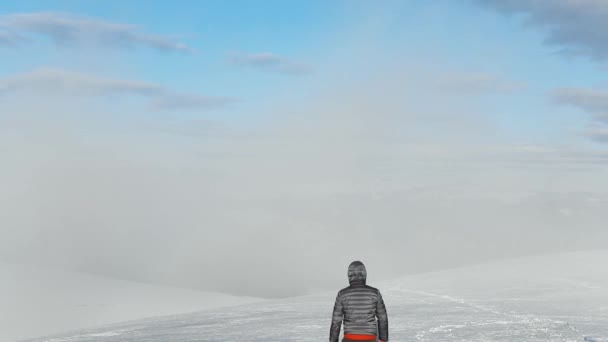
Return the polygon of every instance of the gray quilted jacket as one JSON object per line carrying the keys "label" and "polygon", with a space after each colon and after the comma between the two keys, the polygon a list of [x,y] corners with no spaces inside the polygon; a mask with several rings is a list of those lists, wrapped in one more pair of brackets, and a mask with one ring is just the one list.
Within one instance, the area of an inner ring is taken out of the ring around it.
{"label": "gray quilted jacket", "polygon": [[359,261],[355,261],[349,265],[348,274],[349,286],[339,291],[337,295],[333,311],[329,342],[338,342],[342,322],[344,325],[344,334],[361,334],[376,335],[381,341],[388,341],[388,320],[386,308],[379,290],[373,287],[366,285],[366,270],[364,265]]}

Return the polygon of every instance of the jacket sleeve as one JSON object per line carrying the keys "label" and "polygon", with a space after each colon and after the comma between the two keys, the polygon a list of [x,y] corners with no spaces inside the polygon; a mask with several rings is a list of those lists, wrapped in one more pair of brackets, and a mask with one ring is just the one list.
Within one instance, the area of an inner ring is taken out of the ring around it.
{"label": "jacket sleeve", "polygon": [[342,323],[344,314],[343,311],[342,299],[341,292],[338,292],[335,302],[332,315],[332,320],[330,329],[330,333],[329,342],[338,342]]}
{"label": "jacket sleeve", "polygon": [[386,308],[380,291],[378,291],[378,300],[376,309],[376,313],[378,320],[378,336],[381,341],[388,341],[389,336],[388,333],[388,317]]}

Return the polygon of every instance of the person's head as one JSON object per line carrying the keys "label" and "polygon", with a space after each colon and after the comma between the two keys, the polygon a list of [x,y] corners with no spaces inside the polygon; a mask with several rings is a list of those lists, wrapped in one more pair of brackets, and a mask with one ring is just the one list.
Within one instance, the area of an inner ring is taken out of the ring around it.
{"label": "person's head", "polygon": [[353,261],[348,268],[348,276],[349,284],[365,284],[367,275],[365,265],[360,261]]}

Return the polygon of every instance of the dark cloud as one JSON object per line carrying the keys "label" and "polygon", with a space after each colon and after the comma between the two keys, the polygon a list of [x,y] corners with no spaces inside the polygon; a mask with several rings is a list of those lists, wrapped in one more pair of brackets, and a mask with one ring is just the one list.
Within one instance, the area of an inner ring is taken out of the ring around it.
{"label": "dark cloud", "polygon": [[560,47],[562,52],[575,55],[582,55],[598,61],[603,61],[608,59],[608,9],[608,2],[603,0],[479,0],[474,0],[475,2],[508,14],[522,14],[526,16],[526,24],[546,31],[547,35],[545,43],[549,45]]}
{"label": "dark cloud", "polygon": [[204,96],[199,94],[187,94],[171,91],[158,84],[152,83],[103,77],[95,75],[59,69],[44,68],[25,73],[16,75],[0,80],[0,94],[12,92],[22,92],[48,94],[59,94],[71,96],[96,96],[120,95],[139,96],[149,101],[153,108],[165,110],[188,109],[207,109],[220,107],[234,101],[228,98]]}
{"label": "dark cloud", "polygon": [[312,72],[311,66],[301,62],[294,61],[290,59],[270,53],[244,54],[237,53],[233,53],[228,56],[229,62],[236,65],[270,71],[289,74],[303,74]]}
{"label": "dark cloud", "polygon": [[[475,2],[507,14],[520,14],[525,16],[526,24],[532,27],[536,27],[546,32],[547,36],[544,42],[548,45],[559,47],[561,52],[571,55],[583,56],[599,62],[607,61],[608,55],[608,2],[603,0],[475,0]],[[604,143],[608,141],[604,124],[608,123],[608,91],[600,89],[580,88],[562,88],[554,91],[552,95],[555,101],[559,103],[576,107],[590,114],[593,125],[601,128],[588,130],[583,134],[594,141]]]}
{"label": "dark cloud", "polygon": [[[42,12],[40,13],[33,13],[13,14],[0,16],[0,44],[7,45],[15,45],[23,42],[22,37],[26,35],[38,35],[50,38],[55,43],[60,46],[90,44],[98,46],[100,45],[113,48],[128,48],[147,47],[162,51],[174,51],[188,53],[194,51],[189,47],[177,41],[175,37],[147,33],[142,31],[138,26],[105,21],[92,18],[64,13]],[[3,28],[5,33],[1,33]]]}

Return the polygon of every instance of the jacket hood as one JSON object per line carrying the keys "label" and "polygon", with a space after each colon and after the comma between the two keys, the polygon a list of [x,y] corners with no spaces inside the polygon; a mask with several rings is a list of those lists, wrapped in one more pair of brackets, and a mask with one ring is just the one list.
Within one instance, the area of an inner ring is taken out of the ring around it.
{"label": "jacket hood", "polygon": [[367,277],[366,269],[364,265],[361,261],[353,261],[348,268],[348,276],[349,284],[353,285],[354,284],[366,284],[366,275]]}

